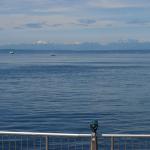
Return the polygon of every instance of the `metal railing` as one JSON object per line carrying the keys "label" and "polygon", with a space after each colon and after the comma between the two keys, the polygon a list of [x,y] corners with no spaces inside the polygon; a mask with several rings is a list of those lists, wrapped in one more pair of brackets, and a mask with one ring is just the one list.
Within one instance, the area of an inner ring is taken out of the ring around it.
{"label": "metal railing", "polygon": [[90,124],[90,125],[92,132],[91,134],[77,134],[57,133],[47,133],[27,132],[14,132],[4,131],[0,131],[0,150],[96,150],[98,149],[97,142],[97,138],[96,131],[98,127],[98,121],[95,121]]}
{"label": "metal railing", "polygon": [[99,135],[97,134],[98,122],[95,122],[90,125],[92,132],[91,134],[79,134],[59,133],[48,133],[28,132],[18,132],[0,131],[0,150],[99,150],[150,150],[150,134],[103,134]]}
{"label": "metal railing", "polygon": [[58,133],[44,133],[26,132],[16,132],[0,131],[0,150],[86,150],[90,149],[91,134],[76,134]]}
{"label": "metal railing", "polygon": [[149,134],[145,135],[147,134],[102,134],[98,139],[100,149],[103,150],[150,150],[150,136]]}
{"label": "metal railing", "polygon": [[99,150],[150,150],[150,135],[136,134],[103,134],[97,137],[96,133],[92,132],[92,134],[77,134],[57,133],[47,133],[27,132],[16,132],[0,131],[0,150],[98,150],[99,147]]}

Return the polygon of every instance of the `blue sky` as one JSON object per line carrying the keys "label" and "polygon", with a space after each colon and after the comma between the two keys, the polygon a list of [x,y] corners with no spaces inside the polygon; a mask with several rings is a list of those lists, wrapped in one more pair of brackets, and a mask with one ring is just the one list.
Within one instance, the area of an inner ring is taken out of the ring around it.
{"label": "blue sky", "polygon": [[104,43],[116,42],[121,40],[125,40],[134,39],[141,41],[150,41],[150,0],[0,0],[0,45],[5,44],[32,43],[36,41],[40,41],[44,43],[48,42],[63,43],[95,42]]}

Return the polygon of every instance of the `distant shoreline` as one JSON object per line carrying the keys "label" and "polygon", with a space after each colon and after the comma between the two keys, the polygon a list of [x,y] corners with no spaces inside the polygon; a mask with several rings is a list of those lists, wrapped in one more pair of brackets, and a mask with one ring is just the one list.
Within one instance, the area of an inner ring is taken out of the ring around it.
{"label": "distant shoreline", "polygon": [[[89,50],[85,50],[73,49],[68,50],[70,49],[14,49],[14,51],[72,51],[76,52],[79,51],[84,52],[89,51],[94,52],[95,51],[99,51],[103,52],[104,50],[104,52],[113,51],[150,51],[150,49],[105,49],[101,50],[103,49],[97,50],[93,49]],[[11,51],[11,49],[2,49],[1,47],[0,51]]]}
{"label": "distant shoreline", "polygon": [[119,42],[109,43],[105,44],[97,43],[88,42],[75,44],[55,43],[37,44],[29,43],[11,44],[2,44],[0,45],[0,49],[4,49],[8,50],[12,49],[17,50],[44,50],[59,51],[63,50],[78,51],[100,51],[121,50],[150,50],[150,42],[141,42],[137,41],[133,40],[135,41]]}

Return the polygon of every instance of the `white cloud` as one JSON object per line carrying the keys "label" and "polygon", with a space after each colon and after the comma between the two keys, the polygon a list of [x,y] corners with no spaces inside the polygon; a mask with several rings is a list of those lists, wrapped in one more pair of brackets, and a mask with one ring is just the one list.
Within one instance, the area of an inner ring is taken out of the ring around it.
{"label": "white cloud", "polygon": [[[6,40],[13,40],[17,42],[22,39],[26,41],[30,40],[33,41],[37,40],[37,37],[48,41],[50,39],[56,41],[77,41],[83,39],[89,41],[96,40],[101,36],[101,32],[109,35],[108,37],[112,35],[112,39],[114,39],[114,34],[111,33],[117,30],[119,30],[123,32],[129,36],[134,27],[140,27],[141,30],[136,30],[136,32],[144,35],[144,39],[148,33],[149,21],[149,12],[150,0],[0,0],[0,31],[1,35],[4,34],[1,38],[3,42],[5,37]],[[39,40],[34,43],[41,43],[46,44],[45,41]],[[118,32],[118,37],[123,35],[121,32]],[[17,38],[10,38],[13,34]],[[121,9],[123,8],[131,8],[129,9]],[[145,33],[142,31],[144,29]]]}
{"label": "white cloud", "polygon": [[[8,0],[1,0],[0,3],[0,14],[32,14],[36,13],[41,14],[53,13],[57,13],[72,12],[76,7],[76,9],[81,6],[79,2],[78,4],[76,1],[64,0],[12,0],[14,1]],[[77,0],[79,1],[81,0]]]}
{"label": "white cloud", "polygon": [[92,1],[88,1],[89,6],[101,8],[125,8],[140,7],[147,6],[146,4],[148,3],[144,3],[142,0],[141,2],[137,1],[129,0],[131,1],[127,0],[126,1],[124,0],[125,1],[121,0],[90,0]]}
{"label": "white cloud", "polygon": [[[29,30],[49,30],[49,29],[53,30],[54,28],[59,29],[63,29],[61,30],[68,29],[80,29],[87,28],[85,29],[104,28],[113,28],[129,26],[133,26],[133,24],[130,24],[125,21],[109,19],[103,19],[93,18],[95,19],[80,17],[74,17],[57,15],[53,15],[47,16],[49,15],[44,16],[26,15],[12,15],[10,16],[0,15],[0,20],[4,20],[0,22],[0,28],[6,29],[10,29]],[[145,24],[141,25],[144,26],[144,25]]]}
{"label": "white cloud", "polygon": [[41,25],[45,27],[45,28],[52,27],[61,27],[61,25],[65,27],[66,26],[71,26],[69,25],[77,19],[72,17],[66,16],[57,15],[53,15],[47,16],[49,15],[44,16],[32,15],[10,15],[8,16],[4,15],[0,15],[0,20],[3,20],[0,23],[0,27],[3,28],[11,28],[20,27],[24,27],[24,25],[31,24],[32,22],[33,26],[35,24],[39,24],[41,27]]}

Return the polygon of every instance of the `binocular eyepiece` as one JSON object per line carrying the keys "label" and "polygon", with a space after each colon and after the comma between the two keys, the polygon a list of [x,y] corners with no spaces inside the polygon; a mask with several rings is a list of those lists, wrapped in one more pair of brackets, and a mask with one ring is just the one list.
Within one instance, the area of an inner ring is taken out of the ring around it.
{"label": "binocular eyepiece", "polygon": [[92,132],[96,133],[96,132],[98,128],[98,120],[95,120],[91,122],[90,127],[92,131]]}

